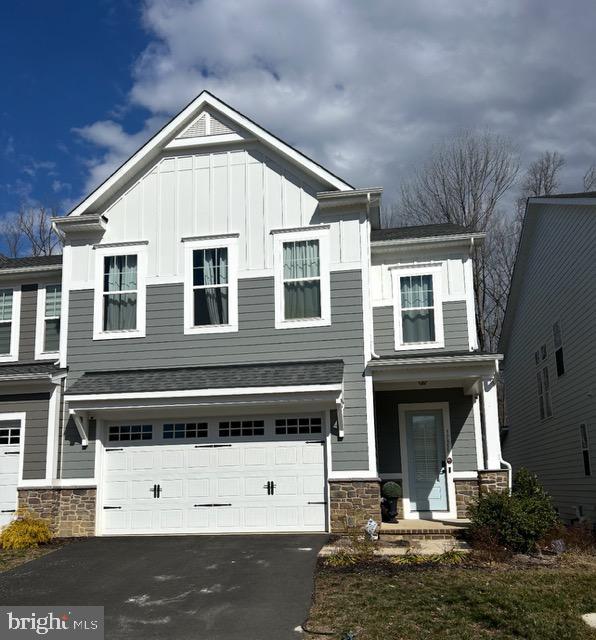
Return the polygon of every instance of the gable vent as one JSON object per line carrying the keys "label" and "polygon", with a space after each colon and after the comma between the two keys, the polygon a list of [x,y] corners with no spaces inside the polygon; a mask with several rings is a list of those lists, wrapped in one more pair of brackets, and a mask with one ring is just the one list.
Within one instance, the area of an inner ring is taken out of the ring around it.
{"label": "gable vent", "polygon": [[181,139],[195,137],[202,137],[214,135],[221,135],[234,133],[234,130],[205,111],[188,127],[180,134],[176,138]]}

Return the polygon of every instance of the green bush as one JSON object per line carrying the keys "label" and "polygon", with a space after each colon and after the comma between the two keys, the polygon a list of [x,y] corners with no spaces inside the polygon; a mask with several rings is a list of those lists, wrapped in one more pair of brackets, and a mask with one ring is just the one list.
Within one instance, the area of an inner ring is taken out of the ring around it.
{"label": "green bush", "polygon": [[386,498],[401,498],[402,494],[401,486],[397,483],[392,481],[388,481],[383,484],[382,489],[382,495]]}
{"label": "green bush", "polygon": [[511,496],[506,492],[482,493],[477,503],[470,507],[471,526],[470,531],[472,541],[479,536],[480,532],[489,530],[494,533],[495,543],[511,551],[525,553],[534,550],[538,541],[560,523],[549,496],[539,483],[535,475],[523,468],[515,476]]}
{"label": "green bush", "polygon": [[4,528],[0,534],[0,546],[4,549],[10,549],[15,550],[28,549],[46,543],[50,542],[53,536],[47,522],[26,511],[22,511],[18,515],[16,519]]}

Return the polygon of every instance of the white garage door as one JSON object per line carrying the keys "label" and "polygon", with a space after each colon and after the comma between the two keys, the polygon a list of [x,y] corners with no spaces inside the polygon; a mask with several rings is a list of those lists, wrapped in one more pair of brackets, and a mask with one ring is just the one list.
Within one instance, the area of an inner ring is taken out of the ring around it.
{"label": "white garage door", "polygon": [[220,420],[207,422],[110,425],[104,452],[101,534],[120,534],[324,531],[326,519],[325,490],[325,451],[320,417],[255,420]]}
{"label": "white garage door", "polygon": [[17,505],[17,488],[20,452],[20,421],[0,421],[0,529],[12,520],[16,511]]}

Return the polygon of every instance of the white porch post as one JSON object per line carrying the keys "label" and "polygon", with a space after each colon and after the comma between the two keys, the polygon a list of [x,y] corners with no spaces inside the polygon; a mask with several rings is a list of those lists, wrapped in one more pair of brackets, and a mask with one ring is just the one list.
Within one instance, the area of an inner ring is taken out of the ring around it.
{"label": "white porch post", "polygon": [[488,470],[497,470],[501,468],[501,451],[497,392],[497,391],[496,376],[482,378],[482,391],[485,429],[486,455],[486,466]]}

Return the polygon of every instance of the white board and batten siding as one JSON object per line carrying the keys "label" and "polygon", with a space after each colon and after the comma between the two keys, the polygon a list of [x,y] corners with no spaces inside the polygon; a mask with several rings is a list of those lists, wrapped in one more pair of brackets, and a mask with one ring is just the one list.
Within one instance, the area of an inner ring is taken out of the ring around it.
{"label": "white board and batten siding", "polygon": [[[183,261],[182,238],[235,233],[239,234],[239,262],[240,278],[273,274],[273,238],[270,230],[298,228],[320,224],[330,224],[330,270],[360,268],[360,214],[343,214],[341,218],[327,215],[323,219],[318,215],[315,193],[324,187],[295,176],[283,162],[272,159],[254,144],[251,148],[207,153],[191,153],[161,159],[103,212],[110,222],[100,244],[148,241],[148,277],[151,282],[183,280]],[[83,289],[93,286],[94,257],[92,247],[88,245],[71,247],[73,268],[71,289]]]}

